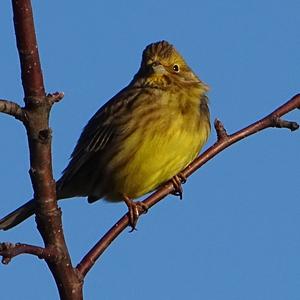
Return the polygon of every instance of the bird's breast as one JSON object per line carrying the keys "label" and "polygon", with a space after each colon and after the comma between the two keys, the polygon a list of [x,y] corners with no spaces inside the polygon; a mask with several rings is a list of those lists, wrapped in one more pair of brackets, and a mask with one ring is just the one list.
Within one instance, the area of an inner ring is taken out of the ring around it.
{"label": "bird's breast", "polygon": [[191,162],[196,156],[207,139],[208,133],[205,126],[200,125],[206,121],[205,119],[201,120],[200,103],[200,96],[195,99],[189,99],[183,94],[163,94],[158,97],[158,93],[150,100],[148,96],[143,105],[135,103],[132,107],[132,116],[128,122],[124,124],[119,137],[115,142],[116,150],[107,165],[106,175],[110,178],[114,191],[105,198],[114,200],[118,195],[122,194],[132,198],[136,198],[152,190],[175,175]]}

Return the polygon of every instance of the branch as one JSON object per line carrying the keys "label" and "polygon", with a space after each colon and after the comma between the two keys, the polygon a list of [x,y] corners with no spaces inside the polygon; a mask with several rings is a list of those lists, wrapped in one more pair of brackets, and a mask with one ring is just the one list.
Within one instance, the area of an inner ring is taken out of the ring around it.
{"label": "branch", "polygon": [[[23,122],[23,124],[26,120],[26,114],[23,108],[21,107],[16,103],[8,100],[2,99],[0,99],[0,112],[10,115]],[[55,93],[47,95],[47,99],[50,105],[60,101],[64,96],[64,92],[55,92]]]}
{"label": "branch", "polygon": [[[21,254],[30,254],[36,256],[41,259],[50,259],[54,260],[53,258],[55,255],[55,251],[52,251],[55,249],[45,248],[44,248],[32,245],[17,243],[18,244],[8,243],[1,243],[0,246],[0,254],[2,257],[2,263],[4,264],[8,264],[11,260],[12,258]],[[57,259],[55,256],[55,260]]]}
{"label": "branch", "polygon": [[62,92],[55,92],[51,94],[49,94],[51,93],[47,94],[47,98],[50,104],[51,105],[58,102],[63,99],[64,95],[64,93]]}
{"label": "branch", "polygon": [[[217,134],[217,142],[198,157],[180,173],[180,177],[185,179],[223,150],[238,141],[269,127],[289,128],[292,132],[300,127],[296,122],[291,122],[280,119],[280,117],[295,109],[300,109],[300,94],[294,96],[291,100],[287,102],[265,117],[258,121],[242,129],[231,135],[228,135],[222,123],[218,120],[215,121],[215,127]],[[94,246],[85,256],[77,266],[78,272],[84,277],[92,267],[93,265],[101,255],[119,234],[128,226],[129,222],[128,216],[127,214],[120,218],[117,222]],[[171,180],[143,201],[149,208],[157,203],[169,194],[175,191],[175,188]],[[140,212],[141,214],[146,212],[141,209]]]}
{"label": "branch", "polygon": [[21,65],[21,73],[22,81],[25,97],[39,97],[45,95],[45,92],[42,73],[39,56],[38,49],[34,27],[34,24],[32,12],[31,1],[29,0],[12,0],[13,11],[14,15],[14,25],[15,29],[17,46]]}
{"label": "branch", "polygon": [[[30,155],[30,174],[34,192],[34,198],[36,210],[36,220],[38,229],[43,239],[45,246],[45,251],[53,251],[57,253],[53,256],[42,255],[45,260],[55,279],[60,295],[61,299],[67,299],[78,300],[82,299],[82,282],[80,277],[72,265],[70,257],[64,237],[61,219],[61,212],[57,205],[55,184],[52,172],[51,139],[51,130],[49,127],[49,116],[52,105],[63,97],[63,93],[58,93],[50,94],[46,96],[35,31],[31,4],[31,0],[12,0],[13,14],[17,45],[21,67],[21,74],[24,93],[25,108],[23,110],[26,115],[26,122],[24,122],[27,132]],[[40,253],[42,248],[34,247],[24,247],[19,246],[12,248],[15,251],[27,250],[32,254]],[[54,257],[58,258],[53,261]]]}
{"label": "branch", "polygon": [[19,120],[24,122],[25,118],[25,115],[23,110],[18,104],[8,100],[0,99],[0,112],[2,112],[4,113],[12,116]]}

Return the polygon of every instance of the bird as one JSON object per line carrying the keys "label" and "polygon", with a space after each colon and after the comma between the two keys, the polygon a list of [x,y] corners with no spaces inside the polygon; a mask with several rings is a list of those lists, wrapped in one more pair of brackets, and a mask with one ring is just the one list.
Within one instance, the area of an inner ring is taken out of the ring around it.
{"label": "bird", "polygon": [[[181,195],[180,172],[195,159],[206,142],[210,134],[211,128],[207,93],[210,88],[195,74],[172,44],[164,40],[150,44],[144,49],[140,67],[129,84],[102,106],[87,123],[83,130],[71,155],[70,160],[61,177],[56,183],[57,200],[76,197],[87,197],[89,204],[101,199],[113,202],[125,202],[128,208],[129,224],[134,230],[139,214],[139,208],[146,210],[146,205],[134,200],[156,189],[169,180],[173,180],[177,193]],[[35,201],[32,199],[0,220],[0,229],[7,230],[21,223],[35,213]]]}

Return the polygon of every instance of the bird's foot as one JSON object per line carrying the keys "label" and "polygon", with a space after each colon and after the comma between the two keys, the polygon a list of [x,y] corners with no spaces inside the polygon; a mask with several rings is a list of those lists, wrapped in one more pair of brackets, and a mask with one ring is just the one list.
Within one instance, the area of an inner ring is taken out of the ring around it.
{"label": "bird's foot", "polygon": [[183,185],[186,181],[186,177],[181,173],[178,173],[178,174],[173,177],[172,177],[171,181],[173,184],[174,188],[174,192],[172,192],[173,195],[181,197],[180,198],[180,200],[182,200],[183,192],[182,183]]}
{"label": "bird's foot", "polygon": [[129,225],[131,226],[131,232],[135,230],[136,230],[136,225],[139,218],[140,214],[147,213],[148,211],[148,206],[144,203],[139,201],[135,202],[128,197],[126,196],[124,196],[124,201],[128,208]]}

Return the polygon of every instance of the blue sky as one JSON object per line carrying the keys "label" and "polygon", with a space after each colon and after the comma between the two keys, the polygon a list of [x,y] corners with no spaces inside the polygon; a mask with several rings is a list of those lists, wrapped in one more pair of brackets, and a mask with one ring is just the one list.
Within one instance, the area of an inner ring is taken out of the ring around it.
{"label": "blue sky", "polygon": [[[86,3],[54,0],[50,1],[33,1],[37,34],[47,92],[64,91],[65,99],[53,108],[51,119],[53,134],[53,165],[55,178],[59,178],[82,128],[95,111],[130,81],[139,67],[142,51],[147,44],[164,39],[174,44],[201,79],[211,87],[209,94],[212,119],[219,117],[230,134],[267,114],[300,91],[300,21],[299,16],[300,4],[299,0],[275,1],[216,1],[136,1],[90,1]],[[300,254],[300,166],[299,161],[300,131],[292,133],[287,130],[268,129],[225,150],[188,180],[184,187],[184,200],[171,196],[152,209],[138,224],[138,231],[130,234],[125,232],[115,241],[86,277],[84,291],[85,299],[153,299],[264,300],[299,299]],[[0,115],[1,151],[1,199],[0,214],[4,215],[31,197],[32,190],[28,173],[28,153],[25,132],[21,124],[10,117]],[[100,201],[89,206],[84,198],[61,202],[66,239],[75,265],[97,240],[126,211],[125,204],[114,205]],[[55,284],[44,262],[25,255],[16,258],[7,266],[0,266],[0,275],[2,279],[1,294],[3,299],[54,299],[58,298]],[[1,78],[0,98],[10,99],[22,104],[23,93],[20,80],[19,65],[15,44],[10,1],[2,1],[0,13]],[[41,241],[32,219],[13,230],[0,233],[0,241],[23,242],[41,245]],[[300,122],[300,111],[289,114],[286,118]],[[214,131],[207,145],[212,145],[216,137]]]}

